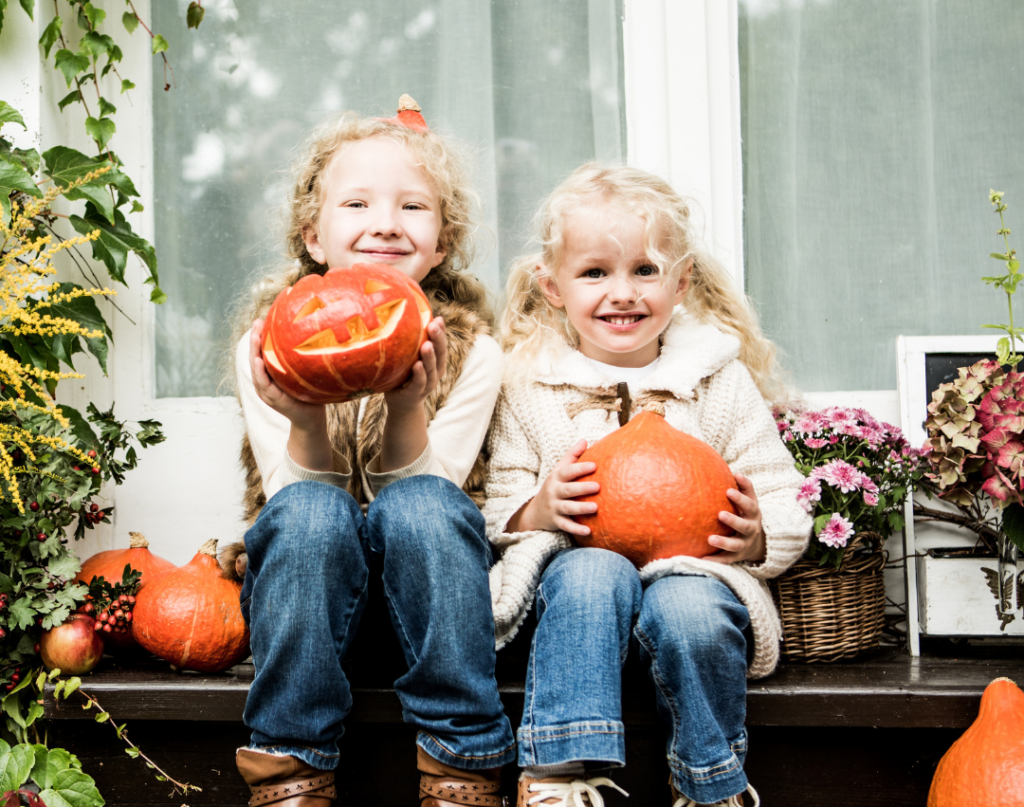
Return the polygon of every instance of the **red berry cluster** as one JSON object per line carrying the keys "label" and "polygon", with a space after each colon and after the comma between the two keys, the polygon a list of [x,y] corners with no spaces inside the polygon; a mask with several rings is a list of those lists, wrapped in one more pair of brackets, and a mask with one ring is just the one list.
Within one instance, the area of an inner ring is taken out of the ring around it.
{"label": "red berry cluster", "polygon": [[[122,594],[103,605],[99,611],[93,601],[89,601],[82,607],[81,611],[94,617],[94,630],[103,632],[124,634],[128,633],[133,619],[132,610],[136,601],[133,595]],[[89,596],[87,599],[92,600]]]}
{"label": "red berry cluster", "polygon": [[20,667],[15,667],[10,677],[10,682],[6,684],[5,689],[8,691],[12,691],[21,678],[20,673]]}
{"label": "red berry cluster", "polygon": [[96,503],[92,503],[89,508],[84,514],[84,518],[89,522],[93,524],[97,524],[101,522],[104,517],[104,514]]}

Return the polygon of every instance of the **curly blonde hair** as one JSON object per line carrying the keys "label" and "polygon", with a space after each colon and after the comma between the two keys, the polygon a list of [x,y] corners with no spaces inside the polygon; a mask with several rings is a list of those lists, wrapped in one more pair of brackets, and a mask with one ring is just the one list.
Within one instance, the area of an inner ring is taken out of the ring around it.
{"label": "curly blonde hair", "polygon": [[475,214],[480,201],[471,187],[464,147],[431,131],[414,130],[386,119],[363,117],[353,112],[345,112],[313,129],[299,149],[290,171],[291,186],[283,222],[285,252],[289,262],[274,274],[258,279],[251,291],[251,303],[239,310],[234,336],[235,343],[256,319],[264,317],[279,293],[309,273],[323,274],[328,267],[317,263],[307,251],[304,234],[318,225],[326,188],[327,170],[333,160],[343,158],[344,151],[353,144],[374,137],[385,137],[409,148],[439,196],[441,224],[437,249],[445,251],[445,257],[420,284],[435,310],[439,303],[454,302],[469,307],[493,325],[493,315],[484,285],[466,272],[474,257]]}
{"label": "curly blonde hair", "polygon": [[688,269],[691,274],[685,300],[686,310],[703,322],[709,322],[740,339],[740,359],[750,372],[763,397],[770,401],[789,400],[791,396],[784,374],[778,364],[775,345],[762,334],[757,317],[745,295],[736,289],[726,269],[703,247],[691,214],[691,202],[678,194],[661,178],[636,168],[588,163],[577,169],[552,191],[535,216],[533,242],[538,250],[517,260],[510,269],[506,289],[506,304],[499,327],[508,362],[507,381],[513,383],[529,380],[535,356],[556,337],[576,349],[580,338],[563,310],[548,303],[539,281],[556,276],[563,258],[569,217],[593,204],[607,204],[644,221],[644,242],[647,258],[657,267],[667,283],[676,284]]}

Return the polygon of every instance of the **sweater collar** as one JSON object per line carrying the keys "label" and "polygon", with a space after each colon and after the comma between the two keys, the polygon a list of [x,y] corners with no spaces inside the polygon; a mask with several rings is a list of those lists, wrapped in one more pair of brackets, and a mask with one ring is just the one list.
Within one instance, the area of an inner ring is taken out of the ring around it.
{"label": "sweater collar", "polygon": [[[666,390],[678,398],[692,398],[694,390],[702,379],[715,373],[739,355],[740,342],[736,337],[721,331],[712,324],[700,322],[679,306],[664,334],[660,361],[655,371],[637,384],[635,392],[650,390]],[[617,381],[596,368],[584,355],[558,340],[558,344],[550,344],[537,358],[534,381],[550,386],[566,385],[587,389],[605,389],[616,386]]]}

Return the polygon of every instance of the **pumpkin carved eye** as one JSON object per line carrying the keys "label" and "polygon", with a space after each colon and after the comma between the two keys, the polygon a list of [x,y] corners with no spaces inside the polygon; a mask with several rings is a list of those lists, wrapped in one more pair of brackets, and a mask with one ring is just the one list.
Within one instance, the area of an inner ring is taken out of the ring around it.
{"label": "pumpkin carved eye", "polygon": [[425,327],[433,316],[428,302],[416,282],[389,266],[358,264],[350,268],[333,268],[322,276],[309,274],[278,296],[267,315],[263,338],[263,355],[268,371],[276,383],[291,396],[310,403],[342,402],[377,391],[388,391],[404,382],[426,338]]}

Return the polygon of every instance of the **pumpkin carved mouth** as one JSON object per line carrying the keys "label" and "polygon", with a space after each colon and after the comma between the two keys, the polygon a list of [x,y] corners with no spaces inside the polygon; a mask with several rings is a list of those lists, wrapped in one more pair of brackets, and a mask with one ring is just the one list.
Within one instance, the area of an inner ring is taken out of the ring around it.
{"label": "pumpkin carved mouth", "polygon": [[319,355],[329,353],[339,353],[355,349],[372,341],[389,337],[397,327],[405,310],[406,300],[398,300],[373,309],[379,323],[377,327],[369,328],[364,322],[362,316],[357,315],[346,323],[349,339],[343,342],[339,342],[333,330],[329,329],[319,332],[295,348],[296,352],[308,355]]}

